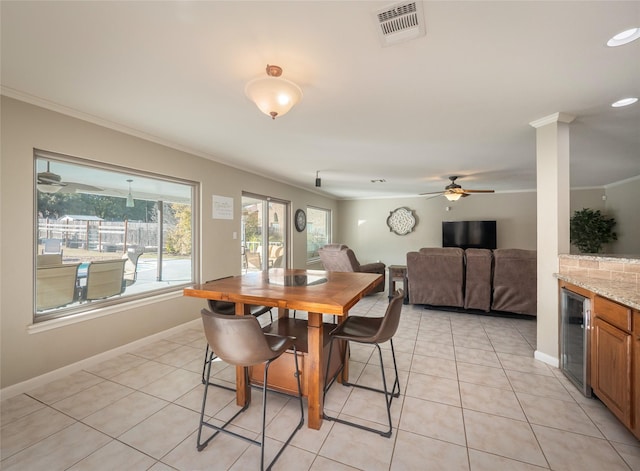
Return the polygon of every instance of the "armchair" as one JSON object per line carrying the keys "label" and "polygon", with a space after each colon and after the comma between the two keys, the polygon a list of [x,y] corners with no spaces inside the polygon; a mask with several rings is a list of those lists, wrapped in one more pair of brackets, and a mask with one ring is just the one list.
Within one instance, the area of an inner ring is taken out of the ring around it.
{"label": "armchair", "polygon": [[381,274],[382,278],[380,282],[371,292],[382,292],[385,288],[385,273],[386,265],[381,262],[377,262],[361,265],[357,259],[353,250],[343,244],[328,244],[318,250],[320,258],[326,271],[347,272],[363,272],[368,273]]}

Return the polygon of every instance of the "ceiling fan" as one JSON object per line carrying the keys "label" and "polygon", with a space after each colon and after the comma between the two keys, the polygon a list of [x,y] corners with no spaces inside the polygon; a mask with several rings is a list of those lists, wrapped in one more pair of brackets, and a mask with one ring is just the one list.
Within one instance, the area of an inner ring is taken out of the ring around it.
{"label": "ceiling fan", "polygon": [[421,195],[438,195],[442,194],[450,201],[456,201],[462,197],[468,196],[472,193],[494,193],[496,190],[479,190],[465,189],[455,182],[460,176],[450,176],[449,178],[450,182],[443,191],[430,192],[426,193],[422,193]]}
{"label": "ceiling fan", "polygon": [[85,191],[87,192],[98,191],[103,191],[102,188],[75,182],[64,182],[61,176],[50,171],[50,162],[47,161],[47,171],[37,173],[37,186],[38,190],[47,193],[73,193]]}

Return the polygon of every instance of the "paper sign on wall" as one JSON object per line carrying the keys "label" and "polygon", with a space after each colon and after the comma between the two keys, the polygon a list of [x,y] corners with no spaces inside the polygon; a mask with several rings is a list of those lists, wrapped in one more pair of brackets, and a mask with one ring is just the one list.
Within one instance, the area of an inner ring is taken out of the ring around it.
{"label": "paper sign on wall", "polygon": [[213,219],[226,219],[233,220],[233,197],[226,197],[217,195],[213,195],[212,199],[213,203],[212,216]]}

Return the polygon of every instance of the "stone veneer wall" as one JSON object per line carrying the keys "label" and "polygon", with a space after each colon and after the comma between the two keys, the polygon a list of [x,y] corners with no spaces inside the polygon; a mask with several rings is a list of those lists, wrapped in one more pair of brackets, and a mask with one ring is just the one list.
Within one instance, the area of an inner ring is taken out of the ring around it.
{"label": "stone veneer wall", "polygon": [[597,279],[619,281],[640,285],[640,259],[634,258],[626,258],[586,255],[561,255],[559,258],[559,273],[564,275],[571,276],[587,277]]}

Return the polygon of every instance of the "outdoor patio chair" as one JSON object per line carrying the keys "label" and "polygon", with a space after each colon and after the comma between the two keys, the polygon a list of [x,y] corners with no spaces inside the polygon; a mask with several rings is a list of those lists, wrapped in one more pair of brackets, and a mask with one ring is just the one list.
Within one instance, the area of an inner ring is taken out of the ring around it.
{"label": "outdoor patio chair", "polygon": [[62,254],[63,251],[62,246],[62,239],[44,239],[44,246],[41,254]]}
{"label": "outdoor patio chair", "polygon": [[106,260],[96,261],[89,263],[87,270],[87,275],[86,286],[83,287],[82,294],[83,301],[102,299],[121,294],[124,290],[123,285],[124,266],[126,261],[125,259],[110,259]]}
{"label": "outdoor patio chair", "polygon": [[125,288],[135,283],[137,279],[137,268],[138,260],[144,252],[144,247],[133,247],[128,249],[126,253],[122,257],[125,261],[123,280],[124,280],[124,286]]}
{"label": "outdoor patio chair", "polygon": [[58,253],[52,253],[50,254],[38,254],[36,262],[37,267],[40,267],[56,265],[62,265],[62,254]]}
{"label": "outdoor patio chair", "polygon": [[76,300],[76,285],[78,268],[80,264],[51,265],[38,267],[36,271],[36,310],[39,311],[61,307],[70,304]]}

